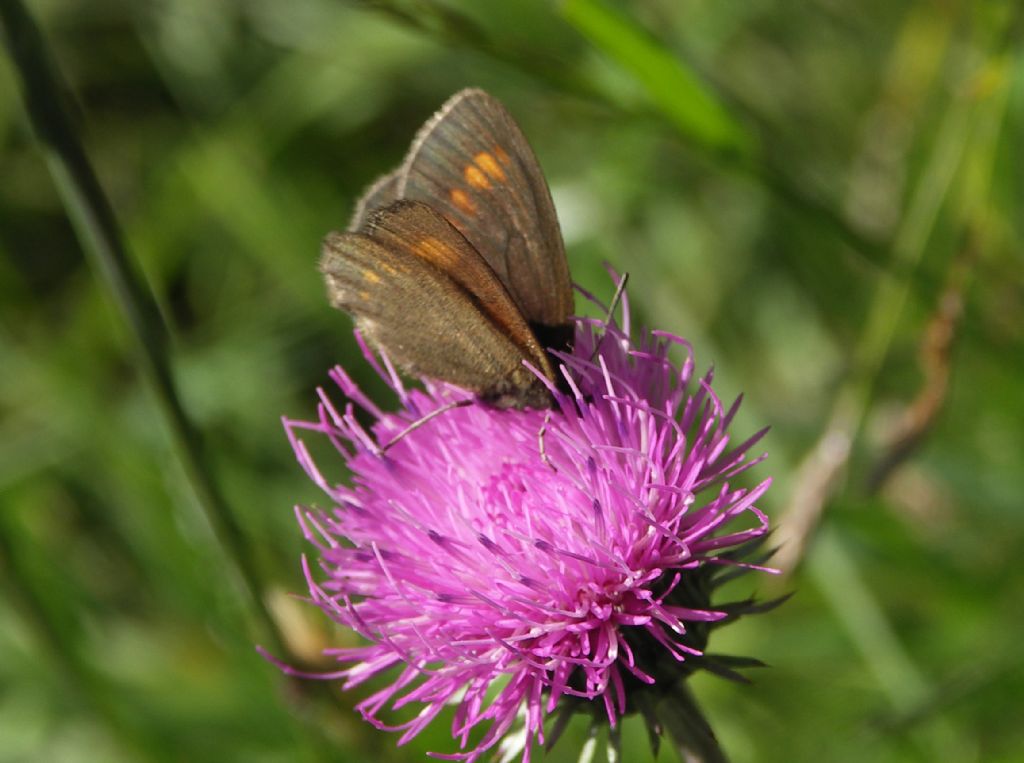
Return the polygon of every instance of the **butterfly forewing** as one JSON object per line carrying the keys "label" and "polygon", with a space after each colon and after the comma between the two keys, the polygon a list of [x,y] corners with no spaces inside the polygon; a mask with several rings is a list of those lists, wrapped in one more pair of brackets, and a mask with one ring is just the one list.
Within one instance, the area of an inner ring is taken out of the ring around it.
{"label": "butterfly forewing", "polygon": [[399,173],[398,197],[427,202],[453,223],[498,275],[529,324],[550,327],[567,325],[573,310],[573,292],[561,235],[551,196],[536,157],[513,118],[499,101],[481,90],[471,89],[455,94],[419,132]]}
{"label": "butterfly forewing", "polygon": [[[543,383],[522,364],[524,359],[538,365],[547,361],[524,323],[516,328],[514,306],[493,273],[477,272],[476,278],[492,281],[471,291],[455,280],[475,271],[471,261],[475,257],[480,269],[488,267],[451,225],[423,205],[403,202],[371,215],[365,233],[331,233],[324,242],[321,269],[325,276],[332,304],[353,316],[364,335],[409,373],[447,381],[467,389],[499,407],[543,407],[549,404],[549,395]],[[513,326],[505,325],[491,315],[501,315],[503,310],[512,314]],[[535,344],[533,353],[516,342],[524,335]],[[424,224],[423,210],[430,224]]]}

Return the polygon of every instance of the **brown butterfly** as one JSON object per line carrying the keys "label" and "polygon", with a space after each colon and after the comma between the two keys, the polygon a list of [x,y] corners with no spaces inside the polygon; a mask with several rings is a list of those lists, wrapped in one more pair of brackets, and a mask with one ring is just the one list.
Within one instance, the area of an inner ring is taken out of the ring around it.
{"label": "brown butterfly", "polygon": [[483,401],[500,408],[546,408],[553,402],[547,386],[522,363],[526,360],[554,384],[557,376],[547,349],[567,350],[572,338],[573,293],[562,238],[550,193],[536,158],[517,124],[499,101],[481,90],[468,88],[452,96],[419,131],[402,165],[373,184],[361,198],[347,232],[327,234],[320,263],[332,305],[351,314],[362,333],[409,374],[448,382],[472,391]]}

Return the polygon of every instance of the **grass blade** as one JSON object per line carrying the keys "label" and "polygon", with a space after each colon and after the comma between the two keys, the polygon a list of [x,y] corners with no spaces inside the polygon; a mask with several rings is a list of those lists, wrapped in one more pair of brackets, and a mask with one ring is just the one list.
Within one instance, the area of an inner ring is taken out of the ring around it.
{"label": "grass blade", "polygon": [[251,612],[274,649],[283,654],[283,641],[259,594],[265,589],[256,560],[244,541],[243,534],[214,479],[204,455],[200,435],[183,408],[172,374],[168,354],[168,335],[152,296],[143,288],[129,257],[113,210],[84,151],[67,106],[67,89],[51,60],[40,31],[20,1],[6,0],[0,4],[0,30],[18,75],[28,115],[77,236],[128,326],[138,365],[157,402],[184,471],[246,597]]}
{"label": "grass blade", "polygon": [[683,135],[706,148],[719,153],[745,156],[751,154],[754,143],[751,135],[727,110],[716,96],[689,67],[660,45],[628,18],[609,8],[597,0],[568,0],[561,7],[562,16],[597,48],[634,76],[643,86],[657,107]]}

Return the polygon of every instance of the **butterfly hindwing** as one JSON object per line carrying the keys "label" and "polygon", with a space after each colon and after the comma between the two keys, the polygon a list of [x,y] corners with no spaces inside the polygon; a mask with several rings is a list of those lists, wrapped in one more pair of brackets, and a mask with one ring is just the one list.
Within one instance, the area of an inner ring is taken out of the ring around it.
{"label": "butterfly hindwing", "polygon": [[409,373],[447,381],[470,390],[500,407],[544,407],[549,396],[542,382],[522,364],[526,359],[550,376],[548,361],[500,282],[479,255],[451,225],[426,205],[401,201],[371,215],[360,233],[332,233],[325,240],[321,265],[333,305],[353,315],[364,334]]}
{"label": "butterfly hindwing", "polygon": [[356,232],[363,228],[369,216],[376,210],[388,206],[398,199],[398,188],[401,178],[401,170],[400,168],[380,177],[364,191],[358,202],[348,227],[349,232]]}

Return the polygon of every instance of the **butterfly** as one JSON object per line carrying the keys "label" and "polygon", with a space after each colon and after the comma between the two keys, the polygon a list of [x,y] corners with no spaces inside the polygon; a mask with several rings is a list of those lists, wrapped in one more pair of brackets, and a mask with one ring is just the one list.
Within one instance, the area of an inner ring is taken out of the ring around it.
{"label": "butterfly", "polygon": [[419,131],[401,165],[372,184],[360,199],[347,231],[329,233],[323,243],[320,266],[332,305],[352,315],[360,332],[410,375],[444,381],[469,390],[482,402],[500,408],[550,408],[551,391],[538,374],[557,387],[555,366],[548,350],[568,350],[572,339],[573,291],[562,237],[550,192],[537,160],[522,131],[500,101],[478,88],[456,92]]}

